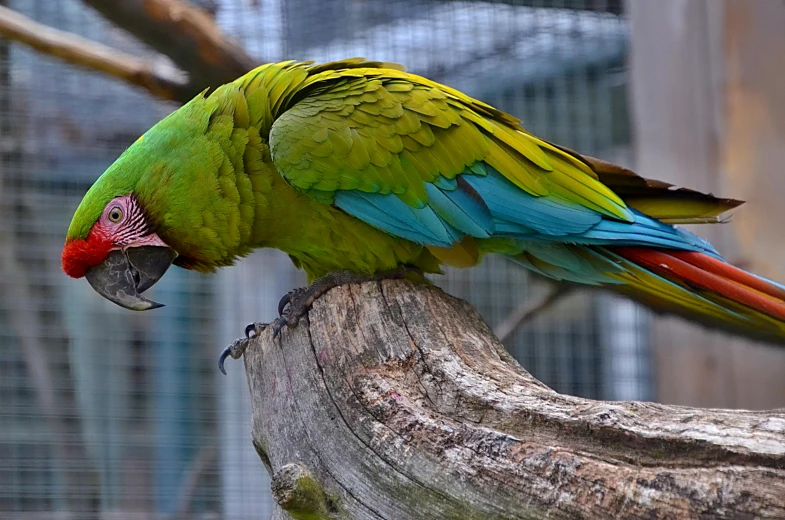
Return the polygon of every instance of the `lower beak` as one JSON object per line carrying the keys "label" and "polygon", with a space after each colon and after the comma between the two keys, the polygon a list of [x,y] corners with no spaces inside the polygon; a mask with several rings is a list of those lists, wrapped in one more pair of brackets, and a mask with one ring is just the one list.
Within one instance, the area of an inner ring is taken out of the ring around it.
{"label": "lower beak", "polygon": [[111,251],[107,257],[102,263],[92,267],[86,272],[85,277],[94,290],[107,299],[127,309],[140,311],[161,307],[164,305],[145,298],[140,294],[157,282],[163,275],[178,255],[172,248],[161,246],[142,246],[127,249]]}

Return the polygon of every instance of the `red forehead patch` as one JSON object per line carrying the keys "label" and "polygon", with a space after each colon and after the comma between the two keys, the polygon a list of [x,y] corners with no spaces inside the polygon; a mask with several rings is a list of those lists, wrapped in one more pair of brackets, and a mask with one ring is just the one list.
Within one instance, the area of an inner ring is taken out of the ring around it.
{"label": "red forehead patch", "polygon": [[89,234],[87,239],[78,239],[67,241],[63,249],[61,258],[63,271],[68,275],[74,278],[81,278],[90,267],[100,264],[108,255],[112,247],[112,241],[102,233],[98,232],[94,229]]}

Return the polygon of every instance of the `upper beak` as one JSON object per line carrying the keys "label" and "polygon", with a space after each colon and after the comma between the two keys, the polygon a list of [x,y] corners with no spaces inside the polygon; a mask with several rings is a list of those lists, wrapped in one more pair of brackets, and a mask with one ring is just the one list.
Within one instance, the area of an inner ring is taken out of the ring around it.
{"label": "upper beak", "polygon": [[92,267],[86,272],[85,277],[95,291],[109,300],[127,309],[140,311],[161,307],[164,305],[145,298],[140,294],[157,282],[163,275],[178,255],[172,248],[161,246],[142,246],[127,249],[111,251],[107,257],[102,263]]}

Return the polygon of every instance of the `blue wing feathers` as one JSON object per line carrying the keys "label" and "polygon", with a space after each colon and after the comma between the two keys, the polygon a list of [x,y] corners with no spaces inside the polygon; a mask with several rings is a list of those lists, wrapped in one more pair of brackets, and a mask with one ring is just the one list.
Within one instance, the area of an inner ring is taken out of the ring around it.
{"label": "blue wing feathers", "polygon": [[505,220],[497,218],[493,218],[494,227],[495,231],[494,236],[501,236],[519,238],[525,237],[528,238],[538,236],[538,232],[530,228]]}
{"label": "blue wing feathers", "polygon": [[486,166],[490,173],[486,176],[466,175],[465,179],[485,201],[494,217],[533,229],[544,235],[556,237],[584,232],[602,220],[601,214],[568,202],[562,202],[550,197],[537,197],[530,195],[502,177],[496,170]]}
{"label": "blue wing feathers", "polygon": [[[348,213],[367,222],[372,225],[383,230],[421,244],[435,245],[442,247],[450,247],[455,241],[459,241],[465,235],[449,224],[435,213],[434,209],[429,205],[419,208],[414,208],[406,204],[394,194],[367,193],[354,190],[336,192],[334,204]],[[405,234],[398,235],[397,231],[405,230]]]}
{"label": "blue wing feathers", "polygon": [[430,242],[445,247],[444,243],[427,230],[423,231],[412,228],[403,221],[383,210],[377,205],[363,197],[361,192],[349,191],[335,193],[334,203],[337,207],[377,228],[381,229],[394,235],[418,243]]}
{"label": "blue wing feathers", "polygon": [[682,249],[705,252],[714,256],[719,256],[715,249],[706,241],[686,231],[666,225],[639,213],[634,211],[636,221],[632,224],[608,220],[603,220],[596,226],[576,238],[576,243],[581,243],[597,245],[636,245]]}
{"label": "blue wing feathers", "polygon": [[489,238],[493,232],[493,221],[486,207],[484,213],[476,202],[469,199],[468,201],[454,196],[457,190],[444,192],[434,185],[429,183],[426,187],[429,205],[437,215],[452,227],[463,234],[481,238]]}
{"label": "blue wing feathers", "polygon": [[566,270],[580,270],[580,265],[563,259],[561,264],[555,261],[568,253],[554,245],[563,243],[586,245],[628,245],[671,248],[703,252],[719,258],[719,254],[708,242],[686,231],[660,222],[633,210],[634,222],[624,222],[605,217],[598,212],[573,202],[550,196],[534,197],[516,186],[488,164],[478,162],[468,167],[464,173],[451,180],[440,175],[433,183],[425,183],[429,202],[421,208],[413,208],[394,194],[369,193],[356,190],[342,190],[335,193],[334,205],[384,231],[421,244],[447,247],[467,236],[483,239],[494,236],[520,239],[522,250],[531,251],[537,247],[537,258]]}

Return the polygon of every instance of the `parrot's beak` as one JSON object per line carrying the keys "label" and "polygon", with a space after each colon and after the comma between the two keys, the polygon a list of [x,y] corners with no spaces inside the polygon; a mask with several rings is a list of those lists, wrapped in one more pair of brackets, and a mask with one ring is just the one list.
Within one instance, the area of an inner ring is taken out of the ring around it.
{"label": "parrot's beak", "polygon": [[85,277],[95,291],[109,300],[126,309],[140,311],[161,307],[164,305],[145,298],[140,294],[157,282],[163,275],[178,255],[172,248],[161,246],[142,246],[119,250],[111,251],[102,263],[92,267],[86,272]]}

